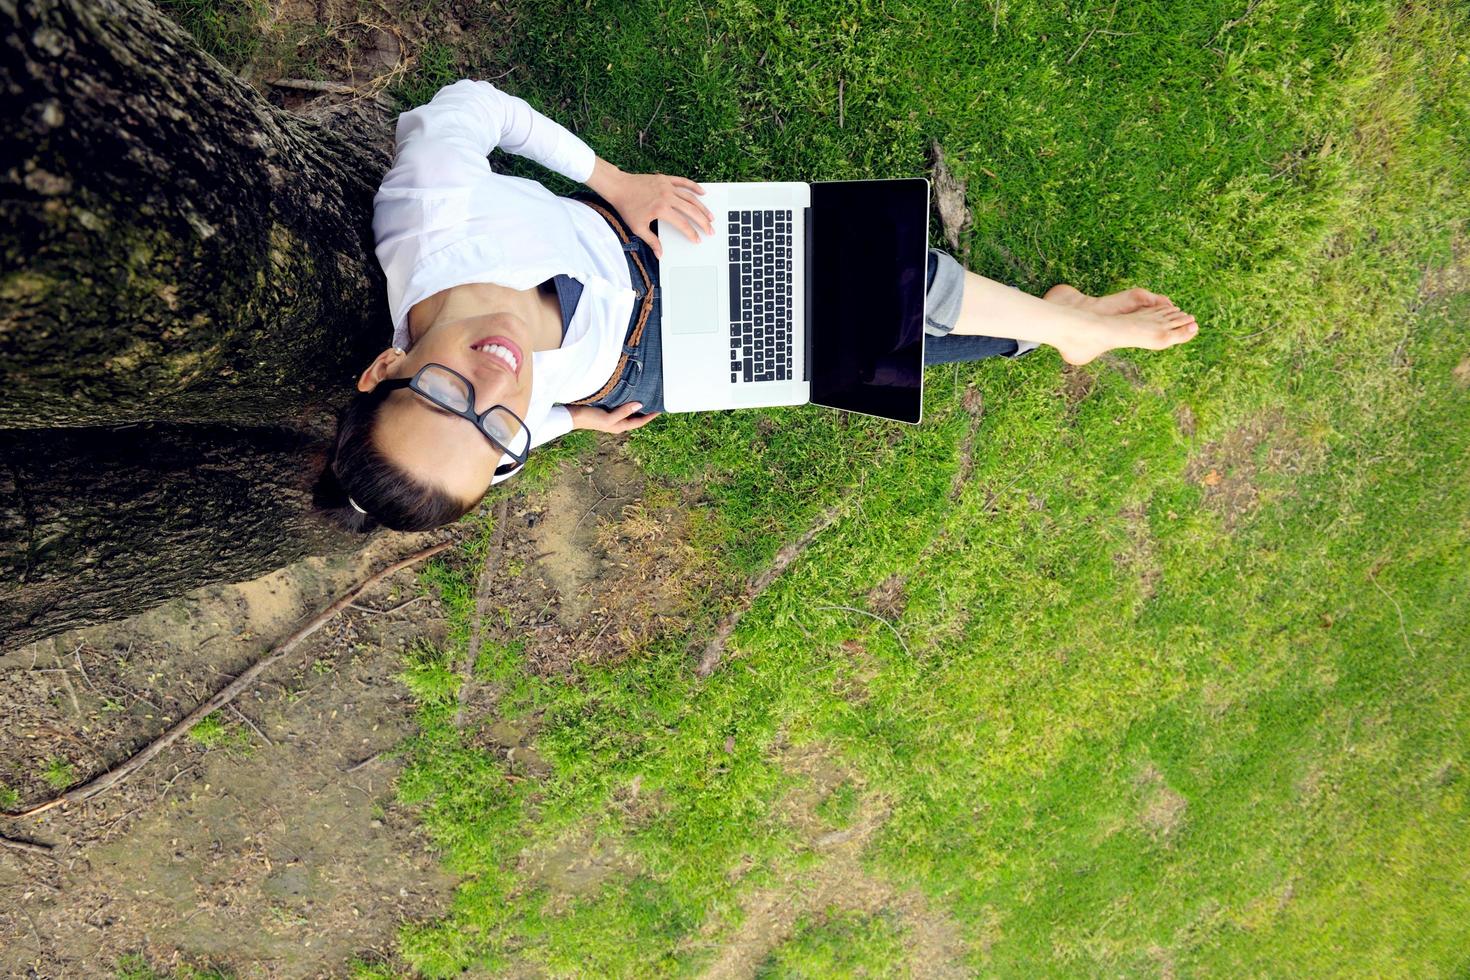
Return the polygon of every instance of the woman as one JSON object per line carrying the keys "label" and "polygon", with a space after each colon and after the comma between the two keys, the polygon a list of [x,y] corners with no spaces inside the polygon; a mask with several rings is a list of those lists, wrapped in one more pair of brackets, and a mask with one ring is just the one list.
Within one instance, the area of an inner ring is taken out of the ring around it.
{"label": "woman", "polygon": [[[650,228],[655,218],[695,240],[715,231],[715,216],[698,200],[703,189],[687,178],[621,172],[568,130],[487,82],[463,80],[443,88],[429,103],[399,116],[396,158],[374,201],[376,252],[386,274],[393,341],[363,372],[315,491],[317,509],[345,528],[367,532],[380,525],[403,531],[427,530],[456,520],[476,506],[490,486],[517,471],[532,448],[576,428],[622,433],[644,426],[662,410],[657,278],[661,244]],[[1080,365],[1115,347],[1166,348],[1196,335],[1195,319],[1161,295],[1137,288],[1096,299],[1059,284],[1040,299],[962,269],[948,254],[930,248],[928,267],[926,364],[1022,355],[1045,343],[1057,347],[1066,362]],[[486,157],[496,147],[527,157],[591,188],[565,199],[534,181],[493,172]]]}

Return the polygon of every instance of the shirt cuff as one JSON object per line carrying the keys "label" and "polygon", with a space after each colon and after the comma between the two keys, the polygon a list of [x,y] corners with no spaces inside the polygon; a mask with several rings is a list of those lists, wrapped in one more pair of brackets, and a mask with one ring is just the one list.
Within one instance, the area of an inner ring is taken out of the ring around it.
{"label": "shirt cuff", "polygon": [[568,408],[562,405],[553,405],[548,411],[546,418],[532,435],[532,445],[540,445],[553,440],[571,431],[574,427],[572,417]]}

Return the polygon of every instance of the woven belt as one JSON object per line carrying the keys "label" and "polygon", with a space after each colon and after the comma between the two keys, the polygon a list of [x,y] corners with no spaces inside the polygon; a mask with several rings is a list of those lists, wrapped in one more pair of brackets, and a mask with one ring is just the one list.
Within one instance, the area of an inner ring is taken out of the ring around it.
{"label": "woven belt", "polygon": [[636,348],[653,307],[655,290],[651,279],[638,254],[637,244],[614,210],[588,198],[574,195],[574,199],[579,200],[600,213],[610,224],[622,243],[623,250],[641,277],[645,287],[642,304],[635,322],[625,341],[622,354],[608,382],[597,392],[587,397],[566,403],[570,405],[582,405],[597,401],[608,395],[622,378],[632,349]]}

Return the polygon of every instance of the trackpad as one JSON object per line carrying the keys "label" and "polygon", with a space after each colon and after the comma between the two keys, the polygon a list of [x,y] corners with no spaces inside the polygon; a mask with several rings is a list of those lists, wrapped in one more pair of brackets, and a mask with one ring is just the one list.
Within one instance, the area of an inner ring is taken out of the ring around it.
{"label": "trackpad", "polygon": [[666,333],[679,335],[712,333],[719,329],[722,321],[715,315],[718,300],[717,285],[717,270],[708,267],[678,268],[679,283],[677,291],[662,290],[662,330]]}

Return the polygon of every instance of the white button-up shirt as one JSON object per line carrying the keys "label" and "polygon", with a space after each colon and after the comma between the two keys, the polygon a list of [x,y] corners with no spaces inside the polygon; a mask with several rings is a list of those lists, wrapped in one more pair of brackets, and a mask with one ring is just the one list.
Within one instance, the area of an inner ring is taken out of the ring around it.
{"label": "white button-up shirt", "polygon": [[571,430],[571,416],[563,403],[591,395],[605,384],[615,370],[635,302],[629,269],[618,238],[601,215],[580,201],[556,196],[537,181],[493,172],[486,156],[498,146],[582,183],[591,177],[596,157],[592,148],[567,129],[486,81],[462,80],[441,89],[428,104],[402,114],[397,120],[395,161],[375,197],[373,224],[377,256],[385,272],[395,347],[409,349],[408,311],[418,302],[449,287],[472,283],[492,283],[525,291],[560,273],[580,281],[584,288],[560,349],[533,352],[533,389],[526,419],[535,447]]}

